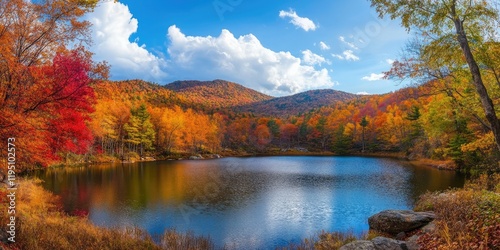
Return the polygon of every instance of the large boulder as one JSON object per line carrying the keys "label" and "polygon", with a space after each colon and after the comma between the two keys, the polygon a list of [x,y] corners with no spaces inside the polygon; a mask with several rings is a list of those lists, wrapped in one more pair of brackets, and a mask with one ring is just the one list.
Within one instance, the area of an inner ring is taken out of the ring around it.
{"label": "large boulder", "polygon": [[347,244],[339,248],[339,250],[377,250],[375,247],[375,246],[372,241],[363,240],[359,240]]}
{"label": "large boulder", "polygon": [[376,237],[370,241],[364,240],[360,240],[352,242],[341,247],[340,250],[417,250],[419,249],[418,245],[413,245],[408,243],[404,241],[400,241],[384,237]]}
{"label": "large boulder", "polygon": [[403,241],[396,240],[384,237],[377,237],[371,240],[377,250],[408,250],[409,248],[407,244],[407,242]]}
{"label": "large boulder", "polygon": [[430,212],[416,212],[408,210],[386,210],[379,213],[369,217],[368,221],[370,228],[380,232],[388,233],[394,235],[403,232],[408,232],[422,227],[426,225],[435,219],[435,214]]}

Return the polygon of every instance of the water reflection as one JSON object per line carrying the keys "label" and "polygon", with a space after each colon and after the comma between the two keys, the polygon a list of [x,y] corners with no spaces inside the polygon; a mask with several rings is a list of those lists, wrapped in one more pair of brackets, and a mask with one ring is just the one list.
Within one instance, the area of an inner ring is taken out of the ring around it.
{"label": "water reflection", "polygon": [[219,246],[227,245],[237,248],[272,248],[308,237],[322,230],[332,231],[336,230],[360,232],[368,229],[367,217],[383,209],[404,209],[412,207],[416,197],[428,190],[434,191],[463,185],[463,178],[452,172],[444,172],[429,168],[412,166],[394,160],[356,157],[264,157],[260,158],[231,158],[202,161],[172,161],[131,164],[101,165],[50,170],[38,174],[46,188],[61,196],[65,210],[69,212],[78,211],[88,213],[91,220],[96,224],[104,226],[138,225],[152,234],[159,234],[168,228],[175,228],[180,231],[192,231],[201,235],[210,235]]}

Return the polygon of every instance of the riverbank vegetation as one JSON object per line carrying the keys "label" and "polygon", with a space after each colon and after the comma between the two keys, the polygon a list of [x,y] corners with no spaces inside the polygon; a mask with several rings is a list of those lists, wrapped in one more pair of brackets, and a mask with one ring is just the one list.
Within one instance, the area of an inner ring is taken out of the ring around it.
{"label": "riverbank vegetation", "polygon": [[476,179],[474,183],[470,183],[463,189],[449,191],[441,193],[429,193],[421,197],[416,206],[415,210],[426,211],[435,211],[437,218],[435,222],[436,228],[434,233],[426,233],[418,240],[423,249],[496,249],[500,244],[500,174],[489,178],[486,176]]}

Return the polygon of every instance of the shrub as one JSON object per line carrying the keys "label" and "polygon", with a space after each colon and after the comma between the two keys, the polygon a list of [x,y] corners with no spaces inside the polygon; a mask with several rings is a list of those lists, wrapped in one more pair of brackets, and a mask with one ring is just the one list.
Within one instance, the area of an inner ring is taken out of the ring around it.
{"label": "shrub", "polygon": [[[497,249],[500,244],[500,195],[498,192],[485,190],[485,177],[481,177],[476,182],[467,185],[465,189],[447,191],[443,193],[429,193],[422,196],[418,202],[415,209],[418,211],[424,211],[433,210],[436,214],[436,233],[432,235],[424,235],[418,242],[426,249]],[[498,183],[494,186],[498,187]],[[498,181],[498,176],[495,177]]]}

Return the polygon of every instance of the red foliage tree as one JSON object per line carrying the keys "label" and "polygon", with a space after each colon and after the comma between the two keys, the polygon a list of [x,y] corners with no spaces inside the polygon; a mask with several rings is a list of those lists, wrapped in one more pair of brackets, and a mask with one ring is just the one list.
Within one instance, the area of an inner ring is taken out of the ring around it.
{"label": "red foliage tree", "polygon": [[46,166],[61,158],[60,153],[72,152],[78,154],[86,153],[92,142],[92,135],[87,126],[89,119],[89,114],[93,111],[94,93],[91,86],[92,80],[91,75],[94,68],[89,54],[82,50],[76,50],[67,52],[59,52],[50,63],[45,65],[28,67],[30,83],[20,83],[19,87],[23,89],[10,98],[10,102],[0,110],[0,114],[5,114],[2,118],[2,124],[8,125],[0,130],[0,138],[15,137],[19,152],[18,157],[19,167],[26,168],[35,165]]}

